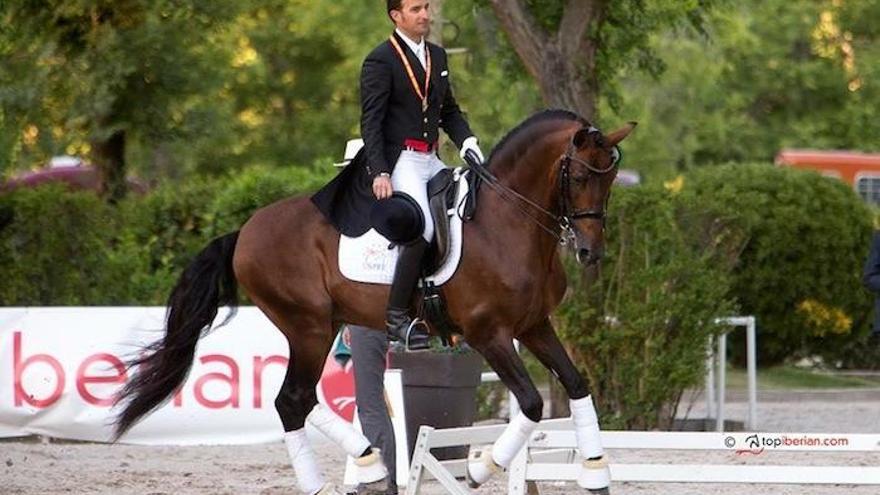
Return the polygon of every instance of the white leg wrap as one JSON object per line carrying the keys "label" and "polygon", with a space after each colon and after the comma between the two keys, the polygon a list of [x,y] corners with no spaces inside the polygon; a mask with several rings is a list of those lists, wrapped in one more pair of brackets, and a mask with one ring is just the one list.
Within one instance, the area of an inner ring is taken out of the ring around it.
{"label": "white leg wrap", "polygon": [[510,422],[501,435],[491,447],[474,452],[469,456],[467,468],[471,487],[475,488],[487,481],[499,470],[508,468],[516,455],[525,444],[538,423],[531,420],[520,412]]}
{"label": "white leg wrap", "polygon": [[601,443],[600,432],[598,423],[598,419],[591,396],[589,396],[579,399],[570,401],[570,407],[575,427],[578,447],[582,457],[586,459],[594,458],[603,456],[604,452]]}
{"label": "white leg wrap", "polygon": [[370,443],[365,436],[360,433],[351,425],[327,409],[320,403],[315,406],[306,419],[310,423],[323,434],[342,447],[345,452],[352,457],[357,458],[370,447]]}
{"label": "white leg wrap", "polygon": [[371,447],[369,440],[350,424],[342,419],[319,403],[315,406],[306,419],[311,424],[334,442],[341,446],[346,453],[355,459],[358,467],[357,472],[358,483],[371,483],[385,478],[387,471],[378,453],[378,449],[372,449],[371,453],[361,458],[362,454]]}
{"label": "white leg wrap", "polygon": [[521,411],[512,419],[501,435],[492,446],[492,457],[495,463],[505,469],[509,467],[513,459],[528,440],[529,437],[538,424],[528,418]]}
{"label": "white leg wrap", "polygon": [[310,495],[316,493],[324,487],[325,482],[316,461],[314,453],[308,440],[306,437],[305,428],[284,433],[284,440],[287,447],[296,478],[297,485],[300,491]]}

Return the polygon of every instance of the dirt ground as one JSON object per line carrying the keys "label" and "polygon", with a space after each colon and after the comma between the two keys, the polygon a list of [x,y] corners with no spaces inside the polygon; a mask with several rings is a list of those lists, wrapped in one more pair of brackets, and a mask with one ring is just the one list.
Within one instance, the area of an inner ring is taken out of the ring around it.
{"label": "dirt ground", "polygon": [[[238,494],[280,495],[298,493],[283,443],[265,445],[192,447],[154,447],[81,443],[46,443],[31,440],[0,442],[0,495],[105,493],[151,495]],[[880,433],[880,399],[847,392],[837,398],[807,396],[779,402],[759,402],[758,417],[760,431],[773,432]],[[767,452],[760,456],[737,457],[730,452],[642,451],[610,451],[611,462],[624,463],[666,463],[777,464],[867,466],[880,466],[880,453],[842,453],[824,454]],[[879,486],[701,484],[613,483],[611,492],[616,495],[677,494],[761,495],[780,494],[841,494],[864,495],[880,493]],[[319,449],[320,462],[329,480],[341,483],[344,468],[342,452],[328,445]],[[580,492],[574,484],[543,483],[538,485],[540,494],[552,495]],[[502,475],[474,493],[493,494],[506,493],[506,476]],[[745,419],[746,403],[727,403],[727,417]],[[439,484],[430,481],[421,492],[428,495],[444,493]],[[690,412],[690,417],[700,417],[701,407],[698,403]]]}

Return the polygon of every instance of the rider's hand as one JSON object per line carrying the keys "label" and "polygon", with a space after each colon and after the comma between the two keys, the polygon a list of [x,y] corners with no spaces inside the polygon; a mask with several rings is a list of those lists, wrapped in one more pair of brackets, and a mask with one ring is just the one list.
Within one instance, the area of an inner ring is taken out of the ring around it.
{"label": "rider's hand", "polygon": [[377,199],[381,200],[391,197],[393,191],[390,176],[386,174],[380,174],[375,177],[372,184],[372,190]]}
{"label": "rider's hand", "polygon": [[467,151],[472,151],[476,154],[479,159],[481,163],[485,160],[482,152],[479,148],[477,138],[474,136],[470,136],[463,141],[460,151],[460,156],[464,161]]}

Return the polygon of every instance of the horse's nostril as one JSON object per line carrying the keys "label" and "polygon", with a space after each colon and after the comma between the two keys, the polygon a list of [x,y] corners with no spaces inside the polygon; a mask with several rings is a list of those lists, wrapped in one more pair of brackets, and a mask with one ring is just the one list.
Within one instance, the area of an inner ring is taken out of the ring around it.
{"label": "horse's nostril", "polygon": [[577,250],[576,257],[579,263],[581,263],[589,261],[591,257],[590,250],[585,248],[584,248]]}

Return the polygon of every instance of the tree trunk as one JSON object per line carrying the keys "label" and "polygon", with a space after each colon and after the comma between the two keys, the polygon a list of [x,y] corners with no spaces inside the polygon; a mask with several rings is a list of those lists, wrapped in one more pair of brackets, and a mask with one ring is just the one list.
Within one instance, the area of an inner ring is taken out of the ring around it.
{"label": "tree trunk", "polygon": [[108,202],[115,203],[123,199],[127,191],[125,153],[126,136],[124,130],[119,130],[112,133],[108,139],[91,141],[92,152],[91,156],[98,171],[99,179],[99,192]]}
{"label": "tree trunk", "polygon": [[596,59],[599,43],[594,34],[604,19],[605,9],[604,2],[597,0],[568,0],[557,31],[550,33],[539,25],[522,0],[490,0],[491,5],[516,52],[528,71],[538,84],[545,104],[549,106],[571,110],[592,121],[596,119],[597,102],[599,87],[596,66]]}
{"label": "tree trunk", "polygon": [[443,26],[444,22],[443,13],[443,0],[432,0],[430,6],[432,19],[430,32],[428,34],[428,41],[429,41],[439,46],[443,46]]}

